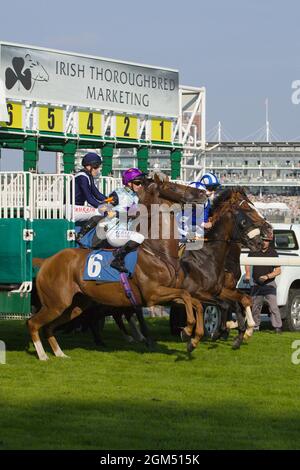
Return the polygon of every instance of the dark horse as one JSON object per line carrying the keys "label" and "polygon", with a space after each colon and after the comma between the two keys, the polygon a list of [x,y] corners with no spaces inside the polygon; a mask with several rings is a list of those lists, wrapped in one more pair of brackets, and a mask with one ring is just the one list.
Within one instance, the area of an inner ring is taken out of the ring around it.
{"label": "dark horse", "polygon": [[[239,300],[241,297],[235,297],[236,293],[225,287],[225,262],[229,252],[232,243],[242,243],[250,249],[259,250],[262,243],[261,237],[266,229],[271,227],[265,220],[256,210],[242,188],[237,187],[226,189],[220,192],[214,201],[213,208],[212,227],[207,233],[207,237],[201,250],[185,251],[185,252],[180,262],[185,274],[184,282],[181,286],[189,291],[192,296],[203,302],[215,302],[221,299],[225,300]],[[192,341],[193,347],[197,346],[198,337],[196,335]]]}
{"label": "dark horse", "polygon": [[[181,207],[186,203],[203,203],[206,199],[204,192],[184,185],[172,183],[166,180],[162,182],[159,177],[147,180],[140,190],[139,195],[140,203],[147,207],[148,229],[149,237],[138,251],[138,259],[134,275],[130,281],[131,288],[140,306],[151,306],[176,300],[180,300],[185,304],[187,313],[187,325],[184,330],[187,336],[191,337],[195,322],[193,307],[197,310],[196,332],[203,324],[203,312],[202,305],[197,299],[193,299],[187,291],[181,287],[184,275],[180,267],[178,255],[178,237],[174,230],[169,239],[162,239],[162,228],[166,222],[166,216],[174,228],[175,213],[162,212],[159,221],[159,239],[151,240],[151,209],[153,204],[164,204],[169,207],[176,203]],[[28,328],[34,345],[40,360],[48,360],[39,336],[39,329],[43,327],[49,343],[55,355],[61,357],[65,357],[57,342],[53,332],[56,327],[80,315],[89,305],[88,299],[103,304],[118,307],[130,307],[130,302],[119,282],[107,284],[83,280],[83,272],[89,250],[75,248],[63,250],[43,262],[36,281],[37,289],[42,306],[38,312],[28,320]]]}

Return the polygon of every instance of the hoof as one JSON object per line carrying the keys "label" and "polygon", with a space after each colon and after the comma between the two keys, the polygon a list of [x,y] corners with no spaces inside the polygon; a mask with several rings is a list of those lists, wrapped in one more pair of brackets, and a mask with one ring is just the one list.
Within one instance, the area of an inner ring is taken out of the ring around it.
{"label": "hoof", "polygon": [[145,343],[147,347],[150,351],[154,351],[156,347],[156,342],[151,338],[146,338],[145,341]]}
{"label": "hoof", "polygon": [[230,332],[230,329],[226,329],[222,331],[220,337],[223,340],[227,340],[229,336]]}
{"label": "hoof", "polygon": [[180,333],[181,339],[184,342],[189,342],[191,340],[191,336],[187,334],[184,328],[183,328]]}
{"label": "hoof", "polygon": [[46,354],[39,357],[40,362],[41,361],[45,361],[49,360],[49,358]]}
{"label": "hoof", "polygon": [[130,344],[135,342],[134,338],[133,337],[129,335],[125,335],[124,338],[127,343],[131,343]]}
{"label": "hoof", "polygon": [[241,339],[238,337],[236,337],[233,342],[232,347],[233,351],[234,350],[240,349],[240,347],[242,343],[242,339]]}
{"label": "hoof", "polygon": [[219,338],[220,340],[221,334],[220,330],[218,330],[214,332],[211,336],[211,341],[215,342],[215,340],[216,342]]}
{"label": "hoof", "polygon": [[253,334],[253,330],[254,332],[253,328],[247,328],[246,333],[245,331],[244,338],[245,340],[249,340],[252,336]]}
{"label": "hoof", "polygon": [[187,351],[188,353],[192,353],[196,348],[193,344],[191,340],[187,343]]}

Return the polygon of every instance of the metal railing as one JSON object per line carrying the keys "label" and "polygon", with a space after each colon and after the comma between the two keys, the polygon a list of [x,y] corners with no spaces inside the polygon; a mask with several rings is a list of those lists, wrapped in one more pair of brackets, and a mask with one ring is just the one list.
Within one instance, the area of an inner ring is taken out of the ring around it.
{"label": "metal railing", "polygon": [[30,174],[26,172],[0,172],[0,218],[23,218],[27,219],[30,218],[29,195],[29,182]]}
{"label": "metal railing", "polygon": [[0,218],[21,218],[33,220],[34,219],[66,219],[74,222],[74,205],[75,200],[74,181],[74,176],[67,174],[34,174],[27,172],[0,172]]}
{"label": "metal railing", "polygon": [[106,195],[108,195],[117,188],[122,186],[122,178],[106,177],[99,177],[97,181],[96,182],[98,188],[100,192]]}
{"label": "metal railing", "polygon": [[32,174],[30,184],[30,195],[32,202],[31,206],[33,211],[32,218],[35,219],[66,219],[72,221],[74,220],[74,205],[75,191],[73,190],[74,186],[74,176],[69,174]]}

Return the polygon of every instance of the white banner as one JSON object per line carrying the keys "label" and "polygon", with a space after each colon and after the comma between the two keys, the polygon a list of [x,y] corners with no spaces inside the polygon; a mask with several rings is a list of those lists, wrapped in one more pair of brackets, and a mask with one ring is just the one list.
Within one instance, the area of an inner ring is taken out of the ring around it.
{"label": "white banner", "polygon": [[67,105],[120,112],[147,115],[161,117],[177,117],[179,113],[179,82],[178,71],[144,65],[114,61],[109,59],[78,55],[74,53],[4,43],[0,43],[1,52],[0,59],[0,76],[5,86],[6,97],[10,99],[21,99],[53,104]]}
{"label": "white banner", "polygon": [[5,91],[5,87],[0,77],[0,122],[8,122],[9,118],[9,117],[6,104]]}

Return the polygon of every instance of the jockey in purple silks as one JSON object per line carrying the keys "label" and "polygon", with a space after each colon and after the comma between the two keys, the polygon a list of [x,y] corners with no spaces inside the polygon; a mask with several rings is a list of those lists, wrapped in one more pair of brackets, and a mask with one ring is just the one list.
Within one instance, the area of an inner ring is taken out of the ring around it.
{"label": "jockey in purple silks", "polygon": [[142,171],[137,168],[131,168],[123,172],[122,179],[123,187],[118,188],[109,195],[112,200],[111,204],[114,206],[108,217],[99,222],[96,229],[96,233],[99,239],[103,238],[103,233],[111,246],[117,248],[114,252],[114,258],[110,265],[121,272],[127,272],[124,262],[125,256],[130,252],[135,250],[144,240],[144,236],[130,229],[132,222],[132,218],[135,214],[135,208],[139,201],[138,193],[141,188],[146,175]]}

